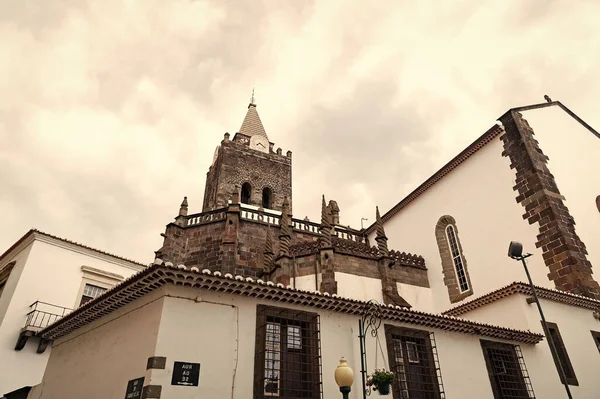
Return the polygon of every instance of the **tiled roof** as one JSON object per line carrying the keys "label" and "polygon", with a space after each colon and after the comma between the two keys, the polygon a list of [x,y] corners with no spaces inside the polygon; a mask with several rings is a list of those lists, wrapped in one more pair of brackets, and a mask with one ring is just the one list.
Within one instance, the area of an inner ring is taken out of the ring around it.
{"label": "tiled roof", "polygon": [[260,119],[259,115],[254,104],[250,104],[247,113],[241,126],[239,132],[240,133],[250,137],[257,135],[262,136],[268,139],[268,137]]}
{"label": "tiled roof", "polygon": [[[394,215],[426,191],[445,176],[490,142],[504,131],[501,126],[495,124],[486,132],[429,178],[412,192],[393,207],[381,217],[381,221],[385,223]],[[366,229],[365,234],[369,234],[375,231],[375,223],[374,223]]]}
{"label": "tiled roof", "polygon": [[101,254],[134,264],[145,267],[149,266],[148,265],[119,256],[82,244],[63,238],[59,237],[40,231],[36,229],[31,229],[0,256],[0,263],[4,257],[25,240],[32,235],[38,234],[41,235],[70,244]]}
{"label": "tiled roof", "polygon": [[[514,282],[480,297],[454,307],[442,313],[443,314],[453,316],[458,316],[478,308],[515,294],[532,295],[531,287],[527,284],[522,282]],[[536,292],[539,298],[592,310],[596,310],[600,309],[600,301],[582,296],[566,292],[535,286]]]}
{"label": "tiled roof", "polygon": [[[361,315],[366,302],[318,292],[296,289],[278,284],[227,274],[222,277],[220,272],[200,271],[194,267],[187,269],[184,265],[176,266],[157,260],[154,265],[138,273],[44,329],[38,335],[48,339],[56,339],[72,332],[102,317],[166,284],[173,284],[261,299],[276,301],[354,315]],[[411,310],[391,305],[382,305],[381,312],[383,319],[468,334],[472,334],[531,344],[537,343],[544,339],[542,335],[524,331],[464,320],[450,316],[439,315]]]}

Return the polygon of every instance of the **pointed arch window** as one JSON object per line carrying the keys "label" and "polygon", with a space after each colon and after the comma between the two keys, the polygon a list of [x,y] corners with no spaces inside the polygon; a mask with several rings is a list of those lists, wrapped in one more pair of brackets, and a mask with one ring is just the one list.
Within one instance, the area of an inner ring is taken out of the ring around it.
{"label": "pointed arch window", "polygon": [[272,209],[272,191],[269,187],[265,187],[264,189],[263,187],[262,198],[262,207],[268,209]]}
{"label": "pointed arch window", "polygon": [[455,219],[447,215],[440,218],[436,226],[436,237],[441,259],[444,278],[444,282],[447,287],[451,304],[460,301],[473,294],[473,291],[468,271],[466,259],[463,252]]}
{"label": "pointed arch window", "polygon": [[240,198],[242,203],[246,204],[250,204],[251,196],[251,188],[250,184],[246,182],[242,185]]}

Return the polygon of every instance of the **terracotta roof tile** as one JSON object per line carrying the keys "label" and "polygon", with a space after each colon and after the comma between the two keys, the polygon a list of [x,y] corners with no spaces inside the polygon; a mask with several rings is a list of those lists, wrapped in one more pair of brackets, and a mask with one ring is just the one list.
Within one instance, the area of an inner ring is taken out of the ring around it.
{"label": "terracotta roof tile", "polygon": [[[184,265],[176,266],[159,264],[158,263],[138,273],[44,329],[38,335],[50,339],[55,339],[68,334],[87,324],[96,320],[166,284],[182,285],[205,290],[216,291],[316,308],[336,312],[361,315],[366,302],[323,293],[296,289],[278,284],[227,274],[223,276],[218,272],[212,273],[207,270],[200,271],[194,267],[187,269]],[[491,337],[530,344],[538,343],[543,339],[542,335],[524,331],[465,320],[450,316],[439,315],[411,310],[391,305],[382,305],[381,311],[383,319],[457,332]]]}
{"label": "terracotta roof tile", "polygon": [[[482,296],[456,306],[442,313],[446,315],[457,316],[464,314],[478,308],[515,294],[532,295],[531,287],[527,284],[522,282],[514,282]],[[600,309],[600,301],[582,296],[566,292],[535,286],[536,292],[539,298],[592,310],[596,310]]]}

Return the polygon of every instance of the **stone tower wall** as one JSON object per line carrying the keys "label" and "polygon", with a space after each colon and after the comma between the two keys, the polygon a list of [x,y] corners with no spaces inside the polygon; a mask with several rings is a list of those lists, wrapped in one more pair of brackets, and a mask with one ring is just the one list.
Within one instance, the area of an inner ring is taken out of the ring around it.
{"label": "stone tower wall", "polygon": [[261,206],[263,189],[267,187],[272,191],[272,209],[281,211],[283,200],[287,196],[291,205],[292,199],[292,176],[291,153],[284,155],[272,152],[264,153],[249,148],[246,143],[240,143],[229,140],[224,140],[221,145],[217,159],[207,174],[203,211],[224,207],[234,192],[240,192],[243,183],[249,183],[252,189],[251,194],[250,205]]}

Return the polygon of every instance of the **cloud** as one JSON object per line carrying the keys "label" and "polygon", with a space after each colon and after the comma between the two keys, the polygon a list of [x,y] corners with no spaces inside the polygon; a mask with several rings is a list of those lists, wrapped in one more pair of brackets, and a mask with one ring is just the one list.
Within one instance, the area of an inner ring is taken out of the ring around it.
{"label": "cloud", "polygon": [[451,4],[380,1],[372,3],[340,1],[144,1],[108,0],[103,2],[47,0],[39,3],[8,1],[0,6],[0,183],[0,218],[8,228],[0,230],[0,247],[6,248],[31,226],[148,263],[159,246],[164,226],[175,216],[183,195],[189,196],[190,212],[200,211],[205,177],[214,150],[227,130],[233,134],[241,124],[252,87],[256,87],[258,109],[271,141],[294,154],[294,212],[318,220],[321,194],[339,201],[343,223],[359,226],[361,217],[373,218],[375,204],[385,211],[492,125],[507,108],[543,100],[544,93],[560,100],[583,115],[599,115],[594,95],[600,85],[594,78],[600,64],[594,50],[600,43],[595,18],[600,9],[596,2],[582,2],[575,8],[568,1],[538,2],[463,2]]}

